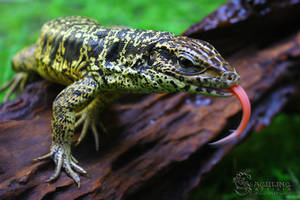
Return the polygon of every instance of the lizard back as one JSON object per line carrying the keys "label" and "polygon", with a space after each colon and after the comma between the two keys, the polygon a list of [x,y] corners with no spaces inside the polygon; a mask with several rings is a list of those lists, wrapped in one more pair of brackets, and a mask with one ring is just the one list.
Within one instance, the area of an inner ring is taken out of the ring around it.
{"label": "lizard back", "polygon": [[66,85],[68,85],[79,79],[85,74],[92,71],[101,71],[101,74],[120,72],[124,71],[123,67],[137,67],[141,66],[146,62],[144,57],[146,53],[157,41],[173,37],[172,33],[147,30],[140,30],[121,27],[112,27],[106,28],[99,25],[97,21],[85,17],[73,16],[71,17],[61,18],[50,21],[42,27],[40,36],[37,44],[36,55],[38,62],[38,73],[46,79]]}

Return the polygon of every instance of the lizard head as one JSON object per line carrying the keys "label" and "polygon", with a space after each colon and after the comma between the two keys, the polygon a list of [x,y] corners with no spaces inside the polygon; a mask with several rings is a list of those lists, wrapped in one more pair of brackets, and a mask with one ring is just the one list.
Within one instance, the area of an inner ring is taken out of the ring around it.
{"label": "lizard head", "polygon": [[154,80],[159,82],[160,87],[175,91],[182,91],[207,95],[218,96],[232,96],[232,94],[225,89],[238,85],[240,78],[235,69],[229,65],[229,63],[225,61],[212,45],[204,41],[189,38],[182,36],[174,36],[173,38],[160,41],[151,50],[149,58],[150,68],[155,71]]}

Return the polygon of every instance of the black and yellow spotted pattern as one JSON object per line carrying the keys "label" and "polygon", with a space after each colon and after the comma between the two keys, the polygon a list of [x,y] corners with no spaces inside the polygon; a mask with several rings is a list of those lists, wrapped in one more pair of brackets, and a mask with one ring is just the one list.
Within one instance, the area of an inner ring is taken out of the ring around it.
{"label": "black and yellow spotted pattern", "polygon": [[220,55],[213,46],[206,42],[181,36],[177,36],[167,32],[147,30],[139,30],[123,27],[112,27],[106,28],[99,25],[95,20],[84,17],[74,16],[52,20],[43,25],[40,36],[36,44],[26,48],[14,56],[12,64],[14,69],[22,74],[18,80],[26,77],[25,73],[36,73],[48,80],[67,86],[56,98],[53,104],[52,135],[52,146],[49,154],[37,159],[40,160],[51,156],[56,164],[55,172],[49,181],[56,179],[62,168],[80,185],[80,179],[76,172],[85,173],[71,154],[71,143],[75,128],[83,124],[82,132],[78,144],[85,135],[87,130],[91,126],[96,142],[96,147],[98,150],[98,134],[95,124],[99,122],[96,119],[104,108],[118,98],[122,91],[149,93],[157,93],[182,91],[207,95],[220,96],[231,96],[224,89],[239,84],[239,76],[236,72]]}

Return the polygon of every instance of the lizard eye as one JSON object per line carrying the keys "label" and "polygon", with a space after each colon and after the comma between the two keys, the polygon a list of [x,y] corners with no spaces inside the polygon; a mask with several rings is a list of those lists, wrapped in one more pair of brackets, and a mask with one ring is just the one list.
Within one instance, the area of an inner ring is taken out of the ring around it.
{"label": "lizard eye", "polygon": [[198,65],[196,65],[190,60],[186,58],[183,58],[183,57],[178,60],[178,68],[179,72],[187,75],[192,75],[201,73],[205,71],[205,68]]}
{"label": "lizard eye", "polygon": [[180,66],[183,68],[188,68],[193,66],[193,62],[188,59],[184,58],[180,58],[179,61]]}

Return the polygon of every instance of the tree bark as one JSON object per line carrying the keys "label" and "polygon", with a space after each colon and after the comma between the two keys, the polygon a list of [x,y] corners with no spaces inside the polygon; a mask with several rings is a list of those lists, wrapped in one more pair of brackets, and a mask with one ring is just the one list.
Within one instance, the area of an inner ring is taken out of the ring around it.
{"label": "tree bark", "polygon": [[[52,101],[63,87],[44,81],[38,81],[27,86],[24,92],[13,101],[0,105],[0,199],[157,199],[187,199],[190,191],[196,187],[204,176],[235,146],[248,137],[251,130],[259,130],[268,125],[273,117],[284,108],[290,108],[289,103],[294,103],[293,108],[299,111],[300,38],[299,17],[293,16],[290,12],[300,13],[300,2],[295,0],[282,3],[267,1],[263,4],[256,1],[234,1],[227,3],[197,24],[188,29],[184,35],[209,41],[225,54],[227,59],[237,70],[241,76],[241,84],[248,94],[252,104],[252,117],[241,138],[234,143],[220,148],[211,148],[208,143],[229,134],[229,130],[237,127],[241,117],[241,109],[237,98],[214,98],[184,93],[173,93],[162,96],[150,95],[137,95],[127,94],[102,114],[102,121],[109,134],[101,134],[100,151],[95,152],[93,137],[90,132],[79,146],[73,149],[73,153],[80,163],[89,173],[90,177],[82,177],[80,190],[63,171],[57,181],[51,184],[45,183],[46,179],[53,173],[54,167],[51,161],[33,163],[33,159],[48,152],[51,141],[51,130],[50,125]],[[243,15],[239,14],[244,9]]]}

